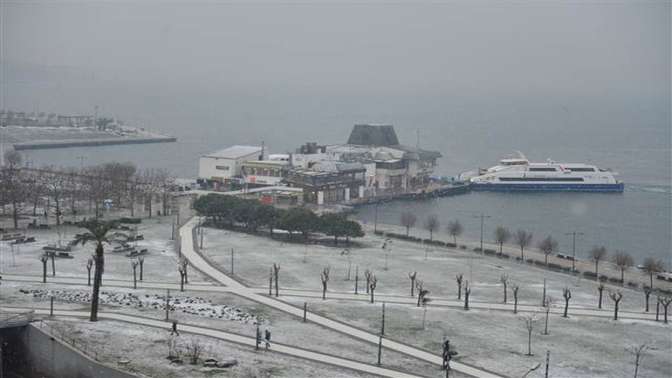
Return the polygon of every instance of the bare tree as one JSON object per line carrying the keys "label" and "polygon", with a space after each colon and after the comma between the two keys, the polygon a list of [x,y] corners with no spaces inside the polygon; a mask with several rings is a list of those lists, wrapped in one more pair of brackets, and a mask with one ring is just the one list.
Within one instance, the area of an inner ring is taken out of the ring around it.
{"label": "bare tree", "polygon": [[546,296],[545,309],[545,322],[543,335],[548,335],[549,333],[548,328],[549,320],[549,316],[551,308],[554,302],[554,300],[552,297],[548,296],[547,298]]}
{"label": "bare tree", "polygon": [[179,264],[182,268],[184,275],[184,284],[188,284],[188,270],[189,262],[186,258],[182,258],[179,260]]}
{"label": "bare tree", "polygon": [[424,289],[423,286],[424,286],[422,281],[418,280],[416,284],[420,285],[417,285],[418,293],[418,302],[417,306],[420,307],[420,306],[425,304],[426,302],[426,297],[429,293],[429,290]]}
{"label": "bare tree", "polygon": [[514,314],[518,313],[517,312],[518,298],[519,285],[517,284],[513,284],[512,289],[513,294],[514,298]]}
{"label": "bare tree", "polygon": [[279,288],[278,279],[280,267],[280,265],[275,263],[273,265],[273,274],[275,285],[275,296],[278,297],[279,295]]}
{"label": "bare tree", "polygon": [[648,287],[645,286],[643,290],[643,291],[645,295],[645,312],[649,312],[649,299],[652,292],[653,291],[652,288]]}
{"label": "bare tree", "polygon": [[617,251],[616,255],[613,258],[613,262],[619,269],[621,273],[621,280],[622,285],[624,282],[624,274],[625,270],[626,270],[634,265],[633,259],[628,253],[621,251]]}
{"label": "bare tree", "polygon": [[531,244],[533,236],[532,233],[530,233],[524,230],[518,230],[514,236],[515,242],[520,248],[521,254],[521,260],[524,260],[524,249]]}
{"label": "bare tree", "polygon": [[609,296],[612,300],[614,303],[614,320],[618,320],[618,316],[619,304],[623,296],[621,292],[617,290],[618,291],[609,292]]}
{"label": "bare tree", "polygon": [[180,275],[180,291],[183,292],[184,290],[184,285],[186,281],[186,272],[185,268],[182,264],[178,263],[178,272]]}
{"label": "bare tree", "polygon": [[554,252],[557,248],[558,244],[551,236],[548,236],[540,242],[538,248],[543,252],[545,260],[545,264],[548,265],[548,256]]}
{"label": "bare tree", "polygon": [[427,217],[427,218],[425,222],[425,229],[429,231],[430,235],[430,240],[433,240],[433,233],[439,229],[440,227],[440,222],[437,216],[432,214]]}
{"label": "bare tree", "polygon": [[626,352],[627,351],[635,356],[635,363],[634,378],[637,378],[639,366],[642,358],[647,351],[651,348],[649,344],[645,343],[638,345],[633,345],[626,348]]}
{"label": "bare tree", "polygon": [[406,228],[406,236],[409,236],[410,228],[414,226],[416,224],[417,218],[413,213],[409,212],[403,212],[400,217],[401,225]]}
{"label": "bare tree", "polygon": [[370,302],[373,303],[374,303],[374,296],[375,290],[377,286],[377,279],[375,275],[376,274],[371,274],[371,277],[368,284],[370,292]]}
{"label": "bare tree", "polygon": [[189,358],[190,364],[197,365],[204,348],[202,344],[195,338],[192,338],[190,342],[186,346],[186,354]]}
{"label": "bare tree", "polygon": [[139,263],[137,259],[132,259],[131,261],[131,265],[133,273],[133,288],[136,289],[137,289],[137,274],[136,274]]}
{"label": "bare tree", "polygon": [[603,291],[605,288],[605,287],[604,283],[600,282],[597,289],[598,289],[599,296],[598,305],[598,309],[601,309],[602,307],[602,303]]}
{"label": "bare tree", "polygon": [[528,333],[528,351],[526,355],[531,356],[533,355],[531,349],[531,339],[532,333],[538,319],[536,315],[537,314],[529,314],[523,316],[522,319],[524,323],[524,325]]}
{"label": "bare tree", "polygon": [[461,273],[456,275],[456,280],[458,287],[458,300],[462,299],[461,298],[462,287],[463,279],[463,274]]}
{"label": "bare tree", "polygon": [[605,247],[603,246],[596,246],[591,249],[590,254],[591,259],[594,261],[595,265],[595,271],[596,279],[598,279],[598,272],[599,262],[604,259],[607,255],[607,251]]}
{"label": "bare tree", "polygon": [[5,159],[8,165],[0,170],[0,193],[2,193],[3,201],[10,204],[12,209],[12,217],[14,228],[18,228],[19,213],[22,205],[27,198],[29,192],[26,189],[26,176],[19,166],[21,161],[21,155],[14,151],[8,151],[5,155]]}
{"label": "bare tree", "polygon": [[144,259],[145,260],[143,256],[139,256],[138,259],[140,270],[140,275],[139,280],[143,282]]}
{"label": "bare tree", "polygon": [[370,289],[369,287],[371,279],[373,274],[370,270],[366,269],[364,273],[364,275],[366,279],[366,293],[368,294]]}
{"label": "bare tree", "polygon": [[40,256],[40,261],[42,262],[43,266],[43,283],[46,283],[47,271],[47,263],[49,259],[49,257],[45,254],[44,254]]}
{"label": "bare tree", "polygon": [[665,296],[660,298],[660,303],[662,304],[664,313],[664,323],[668,324],[668,308],[670,304],[671,302],[672,304],[672,297],[669,296]]}
{"label": "bare tree", "polygon": [[511,237],[511,232],[506,228],[502,226],[498,226],[495,230],[494,234],[495,238],[495,240],[500,247],[499,250],[499,255],[501,256],[503,252],[503,244],[507,242]]}
{"label": "bare tree", "polygon": [[420,292],[423,291],[424,281],[420,280],[417,280],[415,283],[417,291],[418,291],[417,307],[420,307],[421,301],[421,299]]}
{"label": "bare tree", "polygon": [[464,294],[465,299],[464,302],[464,308],[465,310],[469,310],[469,297],[471,292],[471,288],[469,286],[469,282],[468,279],[465,283]]}
{"label": "bare tree", "polygon": [[56,225],[60,225],[61,221],[63,196],[64,197],[67,190],[68,180],[68,176],[63,173],[57,172],[52,168],[49,167],[44,170],[51,171],[51,173],[44,175],[44,183],[48,195],[53,201],[54,211],[56,218]]}
{"label": "bare tree", "polygon": [[662,261],[649,257],[644,260],[643,265],[643,271],[649,274],[650,282],[650,288],[654,289],[653,288],[653,275],[658,273],[664,270],[664,265]]}
{"label": "bare tree", "polygon": [[457,237],[461,235],[463,231],[463,227],[459,221],[455,219],[455,221],[450,222],[447,227],[447,231],[449,234],[453,239],[453,243],[457,246]]}
{"label": "bare tree", "polygon": [[502,283],[503,287],[503,303],[507,303],[507,286],[509,282],[509,278],[507,274],[502,274],[500,277],[500,282]]}
{"label": "bare tree", "polygon": [[412,297],[416,296],[414,294],[415,280],[416,282],[417,272],[415,271],[411,273],[410,271],[408,274],[408,276],[411,282],[410,288],[411,292],[411,297]]}
{"label": "bare tree", "polygon": [[86,267],[87,269],[87,275],[88,277],[87,282],[87,286],[91,286],[91,270],[93,266],[94,261],[92,257],[90,257],[87,261]]}
{"label": "bare tree", "polygon": [[320,277],[321,279],[323,290],[322,300],[326,299],[326,295],[327,287],[329,279],[330,268],[329,267],[325,267],[321,273]]}
{"label": "bare tree", "polygon": [[571,290],[567,287],[566,286],[563,290],[563,297],[565,301],[565,304],[563,317],[567,318],[568,316],[568,307],[569,301],[571,298]]}

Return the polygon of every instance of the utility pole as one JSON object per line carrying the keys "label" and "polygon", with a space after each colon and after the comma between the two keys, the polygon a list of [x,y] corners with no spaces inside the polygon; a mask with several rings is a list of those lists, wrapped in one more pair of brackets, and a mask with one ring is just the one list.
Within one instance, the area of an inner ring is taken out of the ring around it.
{"label": "utility pole", "polygon": [[383,302],[382,307],[382,313],[381,330],[381,335],[384,335],[385,329],[385,302]]}
{"label": "utility pole", "polygon": [[377,364],[379,367],[381,364],[382,345],[382,340],[383,336],[381,334],[379,337],[378,349]]}
{"label": "utility pole", "polygon": [[549,376],[549,366],[550,354],[550,350],[547,350],[546,355],[545,375],[545,378],[548,378]]}
{"label": "utility pole", "polygon": [[585,235],[585,234],[581,232],[574,231],[569,233],[565,233],[565,235],[571,235],[572,237],[572,272],[576,271],[575,270],[576,252],[576,237],[577,235],[581,236]]}
{"label": "utility pole", "polygon": [[235,249],[231,248],[231,275],[234,275],[234,250]]}
{"label": "utility pole", "polygon": [[480,253],[484,253],[483,247],[484,237],[484,219],[487,218],[491,218],[491,216],[483,214],[482,212],[480,215],[474,217],[476,218],[480,218]]}
{"label": "utility pole", "polygon": [[376,202],[375,205],[374,222],[374,233],[377,232],[377,228],[378,214],[378,202]]}
{"label": "utility pole", "polygon": [[169,306],[170,290],[168,289],[167,291],[165,303],[165,320],[168,321],[169,319]]}

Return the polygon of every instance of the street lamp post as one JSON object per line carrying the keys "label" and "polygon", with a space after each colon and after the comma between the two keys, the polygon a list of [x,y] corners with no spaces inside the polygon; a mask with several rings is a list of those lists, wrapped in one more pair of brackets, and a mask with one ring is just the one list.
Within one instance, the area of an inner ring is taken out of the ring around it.
{"label": "street lamp post", "polygon": [[571,235],[572,237],[572,253],[573,251],[572,258],[572,272],[576,271],[575,270],[576,252],[576,237],[577,235],[581,236],[585,235],[585,234],[581,232],[574,231],[569,233],[565,233],[565,235]]}
{"label": "street lamp post", "polygon": [[491,218],[491,216],[483,214],[482,212],[480,215],[474,217],[476,218],[480,218],[480,253],[484,253],[483,247],[484,237],[484,219],[487,218]]}

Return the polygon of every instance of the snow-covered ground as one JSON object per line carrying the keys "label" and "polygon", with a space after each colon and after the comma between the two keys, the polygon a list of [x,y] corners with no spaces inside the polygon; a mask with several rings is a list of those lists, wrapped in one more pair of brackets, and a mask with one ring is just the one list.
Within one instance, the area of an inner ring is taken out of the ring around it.
{"label": "snow-covered ground", "polygon": [[122,368],[144,376],[168,378],[177,377],[312,377],[366,377],[354,372],[298,359],[275,353],[262,351],[256,352],[244,346],[200,336],[182,334],[176,338],[177,346],[183,349],[195,340],[203,347],[202,358],[215,358],[219,361],[238,360],[238,365],[225,369],[204,368],[202,364],[190,365],[186,356],[182,365],[171,364],[166,358],[168,354],[168,331],[113,321],[101,321],[94,323],[77,320],[64,319],[49,321],[47,329],[55,333],[65,333],[81,341],[85,341],[88,352],[96,355],[99,360],[116,366],[119,361],[128,361]]}
{"label": "snow-covered ground", "polygon": [[[555,306],[562,305],[562,289],[568,286],[572,291],[571,305],[597,308],[597,283],[585,279],[466,251],[432,247],[425,260],[425,250],[418,244],[394,240],[388,256],[388,269],[385,271],[385,252],[381,247],[384,239],[370,234],[361,240],[362,248],[351,248],[345,253],[345,246],[334,247],[288,243],[279,240],[222,230],[207,229],[204,238],[205,254],[225,269],[230,270],[230,250],[234,248],[234,268],[236,276],[252,286],[267,287],[270,268],[274,262],[280,264],[280,288],[315,290],[321,290],[320,273],[325,266],[331,267],[330,291],[353,292],[356,266],[361,282],[364,269],[374,270],[378,281],[376,294],[410,295],[409,271],[418,271],[418,277],[430,292],[429,296],[456,298],[455,274],[462,273],[472,288],[471,301],[502,302],[503,288],[500,281],[501,274],[507,274],[511,281],[520,286],[520,303],[540,305],[545,278],[547,286],[547,294],[555,300]],[[656,349],[647,354],[641,376],[659,377],[672,370],[672,364],[666,359],[672,352],[672,326],[654,322],[611,320],[572,316],[568,319],[551,315],[551,335],[539,336],[543,320],[539,322],[533,336],[536,357],[525,357],[526,333],[519,316],[507,312],[429,308],[427,315],[427,330],[422,330],[422,310],[411,306],[390,305],[386,319],[387,336],[440,353],[439,344],[445,334],[461,351],[461,361],[513,376],[519,376],[541,359],[546,349],[551,350],[553,376],[577,377],[608,376],[630,376],[634,359],[624,351],[626,347],[639,343],[651,343]],[[350,322],[374,332],[380,328],[380,305],[329,300],[309,300],[310,308],[330,317]],[[611,290],[620,290],[625,294],[620,309],[632,311],[643,311],[644,296],[641,292],[607,284],[603,300],[603,308],[613,308],[607,293]],[[287,299],[300,306],[304,299]],[[346,280],[349,265],[352,280]],[[655,312],[655,303],[652,298],[652,308]],[[513,296],[509,290],[509,302]]]}

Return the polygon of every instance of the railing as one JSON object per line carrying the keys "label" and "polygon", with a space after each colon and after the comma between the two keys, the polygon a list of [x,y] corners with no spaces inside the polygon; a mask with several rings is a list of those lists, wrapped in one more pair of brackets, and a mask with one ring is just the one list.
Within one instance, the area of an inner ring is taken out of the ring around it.
{"label": "railing", "polygon": [[95,361],[100,362],[97,351],[84,339],[80,338],[76,338],[72,332],[64,327],[50,324],[41,319],[39,321],[39,329],[45,333],[59,340],[58,341],[68,345],[74,349],[87,356]]}

